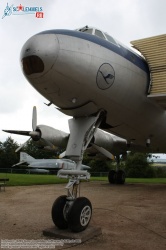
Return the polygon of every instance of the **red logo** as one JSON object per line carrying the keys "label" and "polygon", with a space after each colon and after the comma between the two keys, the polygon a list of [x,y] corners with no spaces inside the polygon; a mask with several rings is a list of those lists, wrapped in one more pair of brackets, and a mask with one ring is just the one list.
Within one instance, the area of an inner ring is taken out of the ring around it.
{"label": "red logo", "polygon": [[21,11],[23,10],[23,6],[20,4],[21,5],[17,7],[18,9],[18,11],[22,10]]}
{"label": "red logo", "polygon": [[44,13],[42,12],[36,12],[36,18],[43,18],[44,17]]}

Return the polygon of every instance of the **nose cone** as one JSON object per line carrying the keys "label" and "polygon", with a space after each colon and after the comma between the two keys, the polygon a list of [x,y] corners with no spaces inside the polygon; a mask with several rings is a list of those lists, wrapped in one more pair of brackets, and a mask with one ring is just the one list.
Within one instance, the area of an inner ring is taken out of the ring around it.
{"label": "nose cone", "polygon": [[59,43],[57,38],[55,34],[46,34],[48,35],[42,34],[37,34],[29,39],[24,45],[21,51],[21,56],[20,56],[22,67],[23,72],[26,77],[26,78],[31,79],[38,78],[46,74],[53,66],[58,56],[59,50]]}

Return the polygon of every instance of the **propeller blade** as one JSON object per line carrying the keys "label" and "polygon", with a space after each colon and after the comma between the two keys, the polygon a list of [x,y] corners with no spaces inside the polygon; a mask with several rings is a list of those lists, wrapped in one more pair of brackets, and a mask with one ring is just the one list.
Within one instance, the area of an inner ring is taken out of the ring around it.
{"label": "propeller blade", "polygon": [[9,133],[22,135],[27,136],[29,136],[31,131],[26,131],[12,130],[2,130],[5,132]]}
{"label": "propeller blade", "polygon": [[36,106],[33,107],[32,120],[32,127],[33,131],[35,131],[37,126],[37,111]]}
{"label": "propeller blade", "polygon": [[66,151],[63,152],[59,155],[59,159],[64,158],[66,154]]}
{"label": "propeller blade", "polygon": [[15,151],[16,153],[20,151],[26,144],[31,138],[29,138],[26,142],[20,145]]}
{"label": "propeller blade", "polygon": [[40,132],[38,131],[30,131],[29,136],[33,137],[31,138],[35,137],[40,136]]}
{"label": "propeller blade", "polygon": [[41,137],[41,134],[39,130],[37,131],[36,132],[37,126],[37,111],[36,106],[33,107],[32,120],[32,127],[33,131],[28,131],[12,130],[2,130],[5,132],[15,134],[27,136],[30,136],[34,141],[38,141]]}
{"label": "propeller blade", "polygon": [[97,146],[96,144],[92,144],[92,148],[93,147],[97,150],[108,158],[112,160],[116,159],[115,158],[113,154],[112,154],[108,151],[102,147]]}
{"label": "propeller blade", "polygon": [[[33,131],[28,131],[12,130],[3,130],[3,131],[8,133],[22,135],[26,136],[30,136],[31,137],[30,140],[32,137],[32,140],[36,141],[40,140],[41,136],[41,133],[39,129],[37,131],[37,111],[36,106],[33,107],[32,120],[32,127]],[[18,152],[24,145],[25,144],[21,145],[20,146],[17,150],[16,148],[16,152]],[[26,145],[26,142],[25,143]]]}
{"label": "propeller blade", "polygon": [[41,133],[38,131],[32,131],[29,133],[29,137],[30,135],[31,137],[34,141],[38,141],[41,137]]}

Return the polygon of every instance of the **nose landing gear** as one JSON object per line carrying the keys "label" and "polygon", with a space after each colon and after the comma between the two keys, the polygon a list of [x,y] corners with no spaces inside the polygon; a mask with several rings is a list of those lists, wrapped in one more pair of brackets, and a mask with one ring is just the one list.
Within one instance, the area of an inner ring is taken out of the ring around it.
{"label": "nose landing gear", "polygon": [[60,229],[64,229],[68,228],[74,232],[80,232],[86,229],[90,222],[92,214],[92,206],[90,201],[85,197],[80,197],[80,180],[90,180],[90,174],[86,171],[81,170],[80,171],[83,157],[83,154],[91,140],[96,130],[100,124],[103,118],[103,111],[101,111],[95,116],[75,118],[69,120],[70,135],[65,155],[71,159],[76,162],[76,166],[75,170],[64,170],[62,169],[58,171],[58,177],[63,178],[70,179],[66,187],[67,191],[67,195],[63,195],[57,198],[54,203],[52,207],[52,219],[55,225]]}
{"label": "nose landing gear", "polygon": [[[68,228],[72,230],[70,231],[76,232],[80,232],[86,229],[90,222],[92,214],[92,206],[90,201],[85,197],[77,197],[80,192],[80,179],[88,180],[90,178],[90,174],[86,171],[75,171],[70,171],[71,180],[70,178],[68,185],[67,183],[66,189],[68,189],[68,197],[67,195],[63,195],[57,198],[53,204],[52,209],[52,219],[55,225],[60,229],[66,229]],[[58,176],[62,178],[67,178],[66,173],[70,174],[65,170],[60,170],[58,174]]]}

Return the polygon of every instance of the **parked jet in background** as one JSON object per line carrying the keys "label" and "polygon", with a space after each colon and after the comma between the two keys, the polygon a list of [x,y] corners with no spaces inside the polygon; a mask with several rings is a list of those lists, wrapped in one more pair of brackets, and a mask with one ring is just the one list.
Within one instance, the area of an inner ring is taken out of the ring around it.
{"label": "parked jet in background", "polygon": [[[29,165],[27,166],[30,168],[34,168],[40,170],[57,170],[61,169],[68,170],[75,170],[76,168],[76,164],[74,161],[67,159],[36,159],[24,152],[20,152],[20,162],[12,166],[14,167],[25,164],[25,163]],[[85,165],[83,165],[82,164],[81,169],[84,170],[90,169],[91,168]]]}
{"label": "parked jet in background", "polygon": [[[52,210],[52,217],[53,221],[58,228],[64,229],[68,227],[73,231],[78,232],[84,230],[88,225],[90,221],[92,212],[92,207],[90,201],[84,197],[77,197],[79,193],[78,190],[80,180],[89,178],[86,171],[81,170],[83,155],[88,146],[92,145],[95,149],[111,158],[113,154],[117,156],[129,150],[133,147],[140,151],[161,152],[162,153],[166,152],[166,113],[164,108],[152,99],[152,96],[148,96],[152,81],[152,71],[145,59],[137,53],[126,47],[106,33],[96,28],[85,26],[85,27],[74,31],[68,30],[48,30],[35,35],[28,40],[23,47],[21,53],[21,60],[23,73],[32,86],[50,101],[48,105],[55,104],[62,113],[74,117],[69,122],[70,135],[58,130],[42,125],[38,126],[34,114],[33,131],[5,131],[9,132],[31,136],[33,140],[43,142],[50,146],[60,146],[66,144],[66,151],[60,156],[65,156],[76,162],[76,170],[60,170],[58,175],[62,177],[71,176],[67,187],[68,191],[67,196],[60,196],[53,205]],[[123,171],[119,170],[116,172],[110,171],[109,178],[110,182],[124,183],[125,178]],[[164,68],[163,64],[153,79],[157,79],[160,75],[161,70]],[[153,67],[158,69],[158,63]],[[107,134],[104,130],[115,135]],[[166,50],[164,46],[163,54]],[[157,58],[158,54],[154,56]]]}

